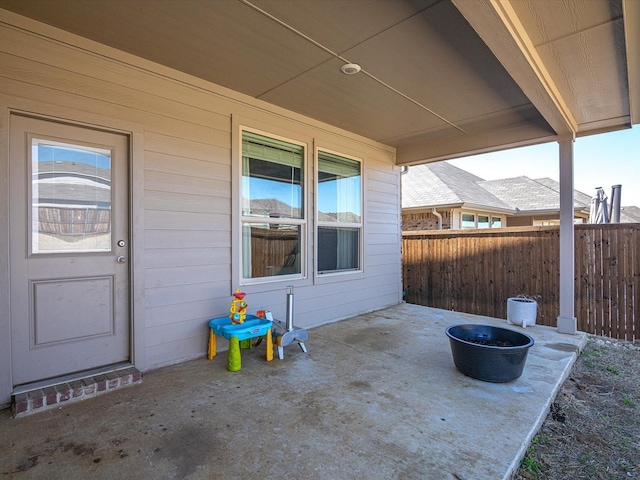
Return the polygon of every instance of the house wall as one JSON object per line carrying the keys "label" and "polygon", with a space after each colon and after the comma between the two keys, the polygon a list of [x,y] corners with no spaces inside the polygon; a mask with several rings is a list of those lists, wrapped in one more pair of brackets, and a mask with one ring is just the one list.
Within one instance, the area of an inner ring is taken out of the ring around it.
{"label": "house wall", "polygon": [[512,216],[507,218],[506,227],[533,226],[533,217],[529,216]]}
{"label": "house wall", "polygon": [[[362,274],[320,278],[313,276],[313,223],[309,223],[309,272],[306,280],[295,283],[295,325],[309,328],[401,302],[400,231],[400,171],[394,167],[395,150],[381,144],[155,64],[0,10],[0,191],[7,192],[8,120],[11,111],[21,112],[129,133],[132,139],[131,156],[132,273],[133,357],[135,367],[146,370],[205,355],[208,319],[227,314],[238,273],[239,247],[234,204],[239,158],[238,128],[240,124],[308,143],[309,173],[313,173],[313,146],[318,145],[364,159],[364,266]],[[0,404],[8,401],[11,391],[8,251],[8,194],[0,200],[0,286],[2,342],[0,348]],[[260,308],[272,310],[276,318],[285,316],[285,281],[247,288],[249,311]],[[309,192],[308,201],[313,202],[313,193]],[[313,348],[312,332],[308,347]]]}
{"label": "house wall", "polygon": [[[515,216],[507,217],[507,227],[533,226],[548,225],[556,225],[560,223],[559,215],[557,214],[521,216]],[[587,216],[580,214],[575,214],[574,219],[575,223],[586,223]]]}
{"label": "house wall", "polygon": [[[439,222],[437,217],[430,211],[428,212],[402,212],[402,231],[436,230],[438,229]],[[442,216],[442,229],[452,229],[452,210],[447,210],[445,211],[438,211]]]}

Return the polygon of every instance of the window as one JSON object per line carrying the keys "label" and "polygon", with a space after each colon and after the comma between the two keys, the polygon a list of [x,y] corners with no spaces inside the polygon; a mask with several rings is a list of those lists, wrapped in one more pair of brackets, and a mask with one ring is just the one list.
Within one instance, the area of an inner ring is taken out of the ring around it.
{"label": "window", "polygon": [[485,214],[461,213],[461,229],[471,229],[476,228],[480,229],[491,228],[498,228],[502,227],[502,217],[492,216]]}
{"label": "window", "polygon": [[361,270],[362,215],[362,184],[361,165],[359,161],[348,158],[324,151],[318,151],[317,163],[317,270],[318,274]]}
{"label": "window", "polygon": [[242,134],[242,209],[241,213],[242,231],[242,276],[244,280],[278,276],[303,276],[304,268],[306,227],[304,197],[304,166],[305,150],[303,145],[276,139],[245,131]]}
{"label": "window", "polygon": [[31,152],[31,172],[32,176],[31,193],[31,252],[35,254],[50,253],[58,253],[107,252],[111,251],[111,178],[112,174],[111,151],[103,149],[33,138]]}
{"label": "window", "polygon": [[470,228],[476,228],[475,219],[475,215],[473,214],[467,214],[463,213],[462,216],[461,228],[465,229]]}

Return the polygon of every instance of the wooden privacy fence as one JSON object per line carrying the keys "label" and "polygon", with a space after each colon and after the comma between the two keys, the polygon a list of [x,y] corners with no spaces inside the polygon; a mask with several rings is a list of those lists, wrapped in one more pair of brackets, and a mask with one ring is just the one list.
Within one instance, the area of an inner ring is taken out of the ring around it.
{"label": "wooden privacy fence", "polygon": [[296,230],[279,230],[276,228],[270,228],[253,228],[251,231],[251,251],[256,252],[250,256],[252,260],[251,265],[253,277],[262,277],[301,272],[300,267],[299,242],[300,236]]}
{"label": "wooden privacy fence", "polygon": [[[538,301],[537,323],[555,327],[559,309],[559,226],[481,230],[451,230],[403,234],[403,280],[406,302],[498,318],[506,318],[507,298],[525,295]],[[640,224],[581,224],[575,226],[575,312],[579,330],[595,334],[634,341],[640,337]]]}
{"label": "wooden privacy fence", "polygon": [[66,238],[71,241],[80,239],[88,236],[109,233],[111,228],[111,209],[82,208],[42,207],[38,207],[38,223],[39,233],[51,234]]}

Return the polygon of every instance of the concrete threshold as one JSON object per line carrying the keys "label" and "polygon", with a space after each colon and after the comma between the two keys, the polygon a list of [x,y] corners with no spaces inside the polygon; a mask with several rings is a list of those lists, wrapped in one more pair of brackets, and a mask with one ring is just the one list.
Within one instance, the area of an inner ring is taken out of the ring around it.
{"label": "concrete threshold", "polygon": [[[586,334],[562,335],[553,328],[538,326],[521,329],[502,320],[404,304],[309,330],[306,354],[294,344],[285,348],[284,360],[265,361],[264,344],[242,352],[242,370],[233,373],[226,371],[226,351],[211,361],[202,359],[145,373],[145,383],[35,415],[14,419],[9,411],[0,413],[0,474],[10,477],[23,471],[30,478],[112,478],[195,479],[226,478],[301,479],[391,478],[442,479],[511,479],[557,392],[586,341]],[[464,376],[454,368],[445,327],[460,323],[482,323],[523,331],[535,338],[521,378],[504,384],[487,383]],[[203,344],[207,337],[203,326]]]}

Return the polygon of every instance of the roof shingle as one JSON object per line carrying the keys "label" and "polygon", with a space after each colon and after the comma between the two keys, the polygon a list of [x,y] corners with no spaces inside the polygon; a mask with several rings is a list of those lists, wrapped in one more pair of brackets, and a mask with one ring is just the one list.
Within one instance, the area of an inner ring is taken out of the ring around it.
{"label": "roof shingle", "polygon": [[[410,167],[408,172],[402,177],[402,208],[428,208],[446,205],[472,206],[508,210],[518,213],[530,211],[559,211],[559,196],[560,186],[558,182],[550,178],[533,179],[523,176],[488,181],[452,165],[447,162],[440,162]],[[574,190],[574,208],[588,211],[590,207],[591,197],[584,193]]]}

